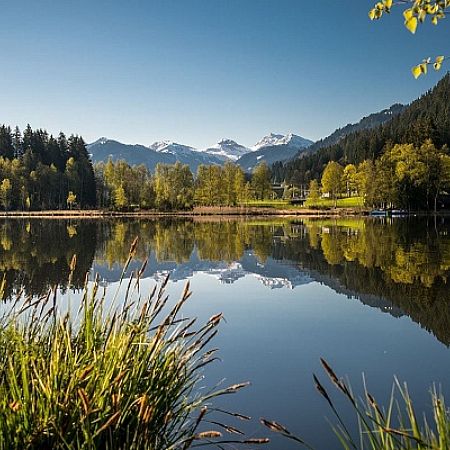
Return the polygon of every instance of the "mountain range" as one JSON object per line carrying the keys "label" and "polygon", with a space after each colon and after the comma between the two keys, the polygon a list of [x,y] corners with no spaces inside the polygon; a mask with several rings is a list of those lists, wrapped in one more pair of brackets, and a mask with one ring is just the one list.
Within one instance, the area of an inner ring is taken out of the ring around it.
{"label": "mountain range", "polygon": [[158,163],[172,164],[178,161],[188,165],[194,173],[200,164],[208,165],[215,164],[221,165],[228,161],[239,164],[247,171],[252,171],[257,164],[264,161],[269,165],[276,161],[285,161],[292,158],[301,151],[305,151],[314,142],[291,133],[286,135],[271,133],[260,140],[252,147],[246,147],[230,139],[223,139],[214,145],[202,150],[170,141],[159,141],[147,146],[126,144],[103,137],[88,145],[87,147],[93,162],[104,162],[110,159],[114,161],[122,159],[126,161],[131,165],[144,164],[152,171]]}
{"label": "mountain range", "polygon": [[306,156],[311,155],[323,148],[338,144],[348,136],[361,131],[373,129],[393,119],[405,111],[406,106],[399,104],[395,104],[388,108],[364,117],[359,121],[337,129],[328,136],[315,142],[298,135],[290,133],[285,135],[274,133],[268,134],[251,147],[244,146],[231,139],[222,139],[216,144],[204,149],[199,149],[167,140],[156,142],[148,146],[126,144],[103,137],[87,146],[93,162],[104,162],[110,159],[114,161],[122,159],[126,161],[131,165],[144,164],[152,171],[158,163],[174,164],[177,160],[184,164],[188,164],[192,171],[197,171],[199,165],[204,164],[209,165],[214,164],[221,165],[228,161],[234,162],[242,167],[244,171],[251,172],[258,163],[265,162],[269,165],[301,159]]}

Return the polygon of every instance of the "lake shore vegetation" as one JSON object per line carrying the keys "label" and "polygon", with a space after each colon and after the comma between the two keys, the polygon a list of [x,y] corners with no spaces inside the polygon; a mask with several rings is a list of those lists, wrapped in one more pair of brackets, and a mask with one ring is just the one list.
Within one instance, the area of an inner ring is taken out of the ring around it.
{"label": "lake shore vegetation", "polygon": [[[0,399],[0,449],[132,449],[151,449],[156,450],[187,449],[200,444],[227,442],[247,445],[269,442],[266,438],[245,439],[238,429],[223,422],[230,418],[248,420],[247,416],[214,409],[211,403],[217,396],[233,394],[248,384],[243,383],[221,388],[199,390],[203,368],[216,359],[215,352],[209,345],[222,318],[221,314],[214,315],[203,326],[180,315],[183,306],[191,294],[187,284],[178,303],[170,304],[165,291],[167,280],[147,294],[139,293],[139,277],[145,267],[129,279],[127,287],[121,285],[136,249],[137,239],[132,244],[119,285],[125,293],[113,297],[121,300],[117,305],[111,304],[101,292],[98,279],[85,284],[80,306],[60,305],[54,290],[39,298],[17,298],[1,317]],[[70,280],[75,270],[76,256],[71,261]]]}
{"label": "lake shore vegetation", "polygon": [[[358,430],[355,434],[345,422],[330,389],[321,381],[317,375],[313,374],[313,381],[317,391],[325,401],[332,413],[336,423],[331,425],[336,436],[339,447],[345,450],[365,449],[370,450],[447,450],[450,446],[450,413],[443,396],[435,386],[430,389],[431,405],[431,418],[425,414],[419,415],[415,408],[406,383],[401,383],[395,379],[390,398],[386,407],[379,403],[370,392],[364,380],[364,397],[360,398],[354,394],[349,383],[337,375],[327,361],[321,358],[321,364],[331,384],[341,397],[345,398],[356,415],[358,426]],[[262,418],[261,423],[272,432],[279,434],[304,448],[311,449],[315,448],[303,439],[293,434],[283,425],[275,421]]]}

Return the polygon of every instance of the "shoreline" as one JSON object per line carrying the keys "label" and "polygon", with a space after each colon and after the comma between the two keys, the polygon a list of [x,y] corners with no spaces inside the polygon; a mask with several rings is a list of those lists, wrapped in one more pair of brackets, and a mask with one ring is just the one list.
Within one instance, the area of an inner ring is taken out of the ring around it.
{"label": "shoreline", "polygon": [[[151,218],[176,217],[208,217],[217,216],[240,217],[288,217],[332,217],[355,216],[370,216],[370,209],[364,208],[344,208],[317,210],[313,209],[282,209],[259,207],[199,207],[189,211],[158,211],[154,210],[125,212],[95,209],[89,210],[56,210],[34,211],[18,211],[0,212],[0,219],[98,219],[121,218]],[[443,210],[435,214],[422,211],[413,212],[409,215],[432,216],[450,216],[450,210]]]}
{"label": "shoreline", "polygon": [[307,216],[311,217],[326,216],[359,216],[368,214],[368,210],[364,210],[352,208],[344,208],[325,210],[303,209],[282,209],[259,207],[199,207],[189,211],[155,211],[157,210],[123,212],[118,211],[94,209],[90,210],[53,210],[31,211],[16,211],[0,212],[0,219],[30,219],[34,218],[39,219],[98,219],[121,218],[151,218],[176,217],[211,217],[216,216],[239,217],[243,218],[248,217],[265,216],[284,217]]}

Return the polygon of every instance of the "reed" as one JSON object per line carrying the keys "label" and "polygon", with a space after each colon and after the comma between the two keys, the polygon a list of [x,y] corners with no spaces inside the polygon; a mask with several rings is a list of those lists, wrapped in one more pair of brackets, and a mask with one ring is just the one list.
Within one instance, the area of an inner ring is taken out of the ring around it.
{"label": "reed", "polygon": [[[208,344],[215,335],[222,316],[216,315],[203,325],[197,327],[195,319],[180,318],[180,311],[191,294],[187,285],[179,301],[170,306],[165,290],[167,281],[144,297],[140,291],[139,280],[142,270],[127,281],[125,297],[108,306],[97,279],[92,283],[86,282],[79,310],[74,313],[71,308],[64,313],[59,309],[55,291],[40,299],[18,300],[0,319],[0,449],[152,449],[156,450],[186,449],[211,443],[262,444],[269,440],[246,440],[238,429],[222,422],[221,417],[233,417],[244,420],[246,416],[215,409],[210,405],[216,396],[232,394],[245,387],[244,383],[199,394],[198,385],[204,366],[215,360],[215,350],[208,349]],[[121,284],[136,247],[134,242],[121,278]],[[70,265],[73,273],[77,261],[75,257]]]}
{"label": "reed", "polygon": [[[343,379],[338,377],[332,368],[325,360],[321,359],[322,366],[332,385],[337,391],[347,399],[357,415],[359,427],[359,433],[355,436],[350,432],[333,401],[331,393],[324,386],[317,376],[313,375],[314,382],[317,390],[330,407],[338,422],[333,428],[339,442],[339,446],[346,450],[450,450],[450,410],[446,407],[444,397],[433,387],[431,391],[432,410],[433,414],[431,420],[427,420],[426,415],[421,415],[421,421],[415,409],[406,384],[401,384],[396,378],[388,407],[383,409],[370,393],[365,385],[365,394],[363,399],[356,397],[348,384]],[[302,439],[295,436],[282,425],[262,418],[260,422],[273,432],[278,433],[311,450],[312,446]]]}

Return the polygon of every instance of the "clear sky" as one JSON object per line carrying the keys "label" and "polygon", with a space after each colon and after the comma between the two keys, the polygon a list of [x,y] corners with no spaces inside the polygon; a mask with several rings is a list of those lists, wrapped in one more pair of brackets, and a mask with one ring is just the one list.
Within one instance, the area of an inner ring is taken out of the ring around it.
{"label": "clear sky", "polygon": [[269,132],[293,132],[314,140],[327,135],[336,128],[398,102],[409,102],[434,85],[444,72],[430,74],[416,81],[411,75],[410,67],[427,55],[450,54],[450,19],[445,20],[437,27],[430,25],[420,28],[414,37],[404,28],[400,10],[378,22],[370,22],[367,13],[374,0],[178,0],[3,0],[0,9],[0,38],[2,53],[1,69],[0,122],[23,127],[28,123],[55,133],[62,131],[81,134],[89,143],[102,135],[128,143],[150,144],[157,140],[168,139],[201,148],[227,137],[249,146]]}

